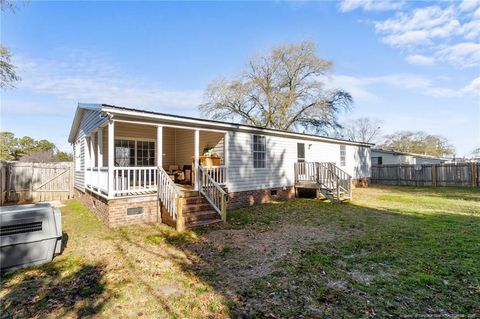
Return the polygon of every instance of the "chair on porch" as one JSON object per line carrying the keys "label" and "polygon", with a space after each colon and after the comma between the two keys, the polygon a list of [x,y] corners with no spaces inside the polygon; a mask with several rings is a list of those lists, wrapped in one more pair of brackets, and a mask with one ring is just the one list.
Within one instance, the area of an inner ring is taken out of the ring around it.
{"label": "chair on porch", "polygon": [[174,181],[176,180],[176,175],[182,170],[180,170],[178,165],[169,165],[168,168],[168,170],[166,171],[169,177]]}

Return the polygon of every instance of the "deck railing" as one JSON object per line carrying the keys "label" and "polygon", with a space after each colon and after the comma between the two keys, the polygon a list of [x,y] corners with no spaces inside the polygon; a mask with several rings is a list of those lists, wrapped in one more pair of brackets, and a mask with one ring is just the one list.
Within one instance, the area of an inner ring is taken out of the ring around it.
{"label": "deck railing", "polygon": [[350,198],[352,195],[352,177],[333,163],[319,163],[320,167],[320,173],[322,177],[319,180],[330,188],[335,189],[338,196],[340,192],[347,194]]}
{"label": "deck railing", "polygon": [[227,170],[226,166],[222,165],[220,166],[204,166],[203,168],[209,176],[211,176],[214,181],[221,185],[225,185],[227,180]]}
{"label": "deck railing", "polygon": [[337,196],[339,196],[341,192],[347,194],[351,199],[352,193],[352,177],[333,163],[325,162],[300,162],[294,164],[295,178],[295,184],[302,183],[317,183],[336,192]]}
{"label": "deck railing", "polygon": [[227,194],[220,185],[220,184],[216,182],[209,172],[205,167],[199,166],[198,175],[199,173],[199,190],[202,195],[204,195],[207,200],[218,213],[220,214],[223,221],[226,221],[226,216]]}

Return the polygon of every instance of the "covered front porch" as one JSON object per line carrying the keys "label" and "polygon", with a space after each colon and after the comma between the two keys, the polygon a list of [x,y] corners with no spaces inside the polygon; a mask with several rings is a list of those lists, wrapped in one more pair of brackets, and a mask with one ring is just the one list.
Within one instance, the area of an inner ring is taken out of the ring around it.
{"label": "covered front porch", "polygon": [[176,184],[176,191],[182,192],[199,190],[203,173],[207,175],[216,183],[221,186],[225,186],[227,181],[228,135],[223,131],[199,128],[182,127],[173,125],[140,122],[129,120],[122,120],[112,119],[86,136],[85,153],[85,188],[89,191],[105,198],[110,199],[121,197],[155,193],[163,189],[168,188],[166,184]]}

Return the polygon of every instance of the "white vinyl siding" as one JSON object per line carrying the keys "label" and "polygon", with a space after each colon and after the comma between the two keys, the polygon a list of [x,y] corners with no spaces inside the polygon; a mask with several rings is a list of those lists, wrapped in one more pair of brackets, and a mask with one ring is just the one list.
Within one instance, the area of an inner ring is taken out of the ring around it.
{"label": "white vinyl siding", "polygon": [[78,147],[80,152],[80,170],[75,169],[74,176],[74,187],[84,192],[85,186],[85,169],[86,139],[85,137],[105,122],[107,121],[107,118],[100,116],[102,112],[91,110],[84,110],[77,135],[75,139],[75,144],[79,143]]}
{"label": "white vinyl siding", "polygon": [[[340,166],[339,149],[339,143],[265,135],[266,141],[266,169],[255,169],[253,165],[252,146],[253,133],[229,132],[228,179],[227,185],[229,192],[235,192],[269,188],[276,188],[294,185],[294,163],[298,161],[297,143],[305,143],[305,161],[332,162]],[[341,168],[354,178],[370,177],[370,147],[345,145],[346,166]]]}

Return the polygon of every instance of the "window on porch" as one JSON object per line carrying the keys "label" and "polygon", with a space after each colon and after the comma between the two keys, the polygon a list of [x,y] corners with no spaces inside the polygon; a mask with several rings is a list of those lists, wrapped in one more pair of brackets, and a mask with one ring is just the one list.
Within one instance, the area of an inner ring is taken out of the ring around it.
{"label": "window on porch", "polygon": [[130,167],[155,166],[155,142],[151,141],[138,140],[116,139],[115,142],[115,166],[124,167]]}

